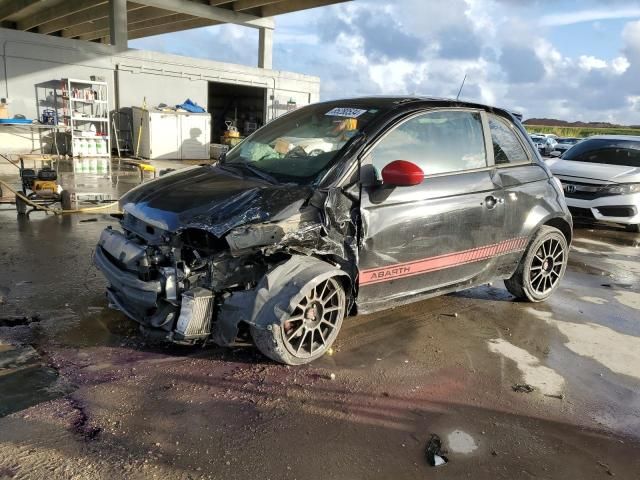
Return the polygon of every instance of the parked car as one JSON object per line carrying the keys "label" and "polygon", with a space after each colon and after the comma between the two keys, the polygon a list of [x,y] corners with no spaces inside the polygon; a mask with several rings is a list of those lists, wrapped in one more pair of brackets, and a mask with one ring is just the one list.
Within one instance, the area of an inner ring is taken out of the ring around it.
{"label": "parked car", "polygon": [[615,136],[594,136],[581,141],[566,152],[562,159],[549,162],[551,170],[562,182],[567,202],[573,215],[585,219],[602,221],[625,225],[629,231],[640,232],[640,136]]}
{"label": "parked car", "polygon": [[541,155],[546,156],[550,156],[555,149],[557,142],[552,137],[548,137],[543,135],[531,135],[531,139]]}
{"label": "parked car", "polygon": [[[533,302],[543,301],[556,289],[564,273],[573,226],[560,185],[540,159],[519,121],[506,111],[470,103],[418,98],[370,98],[321,103],[298,109],[267,124],[229,152],[220,164],[179,170],[137,187],[121,198],[121,229],[104,229],[95,252],[95,263],[108,279],[108,302],[148,330],[159,332],[172,342],[194,344],[211,341],[224,346],[251,339],[267,357],[288,364],[302,364],[321,357],[335,340],[345,317],[480,285],[494,279],[504,279],[507,289],[518,298]],[[291,144],[333,144],[333,148],[310,151]]]}
{"label": "parked car", "polygon": [[555,147],[555,152],[559,152],[559,156],[561,156],[574,145],[578,143],[581,139],[573,137],[565,137],[563,138],[558,138]]}

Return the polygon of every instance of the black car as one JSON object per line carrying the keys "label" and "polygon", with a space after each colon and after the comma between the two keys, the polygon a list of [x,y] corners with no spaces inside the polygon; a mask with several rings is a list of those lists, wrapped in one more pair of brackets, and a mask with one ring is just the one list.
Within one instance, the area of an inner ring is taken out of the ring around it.
{"label": "black car", "polygon": [[334,341],[345,317],[468,288],[500,278],[516,298],[535,302],[545,300],[558,286],[566,267],[573,226],[559,182],[553,178],[518,121],[507,111],[471,103],[420,98],[368,98],[321,103],[305,107],[272,121],[235,147],[218,165],[182,169],[135,188],[121,199],[121,231],[107,227],[99,241],[94,260],[109,282],[107,294],[110,304],[141,324],[174,342],[193,344],[211,341],[223,346],[251,338],[267,357],[288,364],[303,364],[322,356]]}
{"label": "black car", "polygon": [[575,145],[581,140],[580,138],[570,137],[564,138],[558,138],[555,147],[555,151],[560,153],[560,155],[564,154],[568,150]]}

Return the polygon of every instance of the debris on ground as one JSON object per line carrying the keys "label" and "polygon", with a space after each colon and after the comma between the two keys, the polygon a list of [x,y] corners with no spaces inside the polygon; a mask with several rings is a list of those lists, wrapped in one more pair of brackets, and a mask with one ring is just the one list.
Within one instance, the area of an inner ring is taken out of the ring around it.
{"label": "debris on ground", "polygon": [[95,218],[91,218],[80,220],[80,223],[88,223],[97,222],[98,220],[98,219],[94,217]]}
{"label": "debris on ground", "polygon": [[442,449],[442,443],[440,438],[437,434],[432,434],[427,444],[426,451],[425,450],[427,462],[432,466],[436,467],[447,464],[448,460],[444,453],[445,453]]}
{"label": "debris on ground", "polygon": [[41,320],[39,315],[34,315],[30,317],[23,316],[7,317],[0,317],[0,327],[9,327],[22,326],[27,325],[31,323],[38,322]]}
{"label": "debris on ground", "polygon": [[615,474],[611,471],[609,466],[606,464],[600,461],[597,461],[598,465],[602,467],[609,476],[615,476]]}
{"label": "debris on ground", "polygon": [[530,393],[534,391],[535,387],[525,383],[526,384],[516,384],[512,386],[512,388],[514,392],[523,393]]}
{"label": "debris on ground", "polygon": [[564,398],[565,398],[563,394],[556,394],[558,395],[550,394],[545,394],[546,397],[553,398],[560,400],[564,400]]}
{"label": "debris on ground", "polygon": [[336,377],[335,373],[330,373],[329,378],[331,380],[335,380],[336,378]]}

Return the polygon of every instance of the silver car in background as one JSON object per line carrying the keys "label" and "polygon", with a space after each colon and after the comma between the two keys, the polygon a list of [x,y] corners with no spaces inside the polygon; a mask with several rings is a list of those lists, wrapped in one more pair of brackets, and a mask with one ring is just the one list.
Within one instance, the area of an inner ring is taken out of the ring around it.
{"label": "silver car in background", "polygon": [[546,156],[550,156],[555,149],[557,143],[554,138],[542,135],[530,135],[531,139],[541,155]]}
{"label": "silver car in background", "polygon": [[562,183],[567,203],[575,219],[595,220],[625,225],[629,231],[640,232],[640,136],[612,136],[593,136],[578,143],[568,150],[561,159],[556,159],[546,162],[553,173]]}

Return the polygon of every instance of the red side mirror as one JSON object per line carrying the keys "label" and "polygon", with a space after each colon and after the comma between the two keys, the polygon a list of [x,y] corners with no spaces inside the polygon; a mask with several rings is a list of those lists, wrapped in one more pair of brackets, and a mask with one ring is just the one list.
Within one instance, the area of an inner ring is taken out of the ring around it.
{"label": "red side mirror", "polygon": [[413,186],[422,183],[424,179],[424,172],[419,166],[411,162],[403,160],[395,160],[385,166],[381,172],[384,185],[391,186]]}

